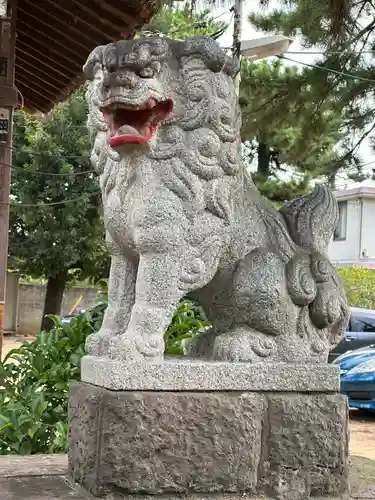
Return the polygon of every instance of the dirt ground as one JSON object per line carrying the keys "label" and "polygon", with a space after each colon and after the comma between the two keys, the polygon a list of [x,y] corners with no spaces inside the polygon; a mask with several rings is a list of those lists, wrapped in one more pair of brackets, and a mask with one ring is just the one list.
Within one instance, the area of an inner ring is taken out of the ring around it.
{"label": "dirt ground", "polygon": [[[372,415],[364,415],[354,409],[350,413],[350,450],[352,455],[375,460],[375,413]],[[33,340],[33,336],[4,336],[3,357],[12,349],[19,347],[24,342]]]}
{"label": "dirt ground", "polygon": [[7,354],[8,352],[21,346],[23,342],[30,341],[31,341],[35,338],[32,336],[23,335],[15,336],[10,336],[6,335],[4,338],[2,353],[2,357],[4,358]]}
{"label": "dirt ground", "polygon": [[350,413],[350,450],[352,455],[363,457],[375,460],[375,414],[364,415],[354,409]]}

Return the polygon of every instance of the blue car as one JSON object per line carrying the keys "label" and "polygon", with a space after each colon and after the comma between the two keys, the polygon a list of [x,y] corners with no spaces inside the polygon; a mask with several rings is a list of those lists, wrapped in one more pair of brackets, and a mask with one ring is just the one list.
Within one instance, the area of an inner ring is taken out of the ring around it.
{"label": "blue car", "polygon": [[348,352],[337,358],[333,363],[340,366],[341,382],[341,393],[348,396],[349,407],[356,408],[366,411],[375,411],[375,344],[363,348]]}

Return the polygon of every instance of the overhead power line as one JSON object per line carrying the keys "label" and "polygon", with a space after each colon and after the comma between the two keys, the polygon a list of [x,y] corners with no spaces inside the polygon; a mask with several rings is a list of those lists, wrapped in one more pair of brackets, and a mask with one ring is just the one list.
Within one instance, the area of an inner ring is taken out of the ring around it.
{"label": "overhead power line", "polygon": [[349,50],[335,51],[306,51],[300,50],[302,51],[289,51],[285,54],[289,54],[316,55],[339,55],[344,54],[342,55],[357,54],[370,54],[375,55],[375,50],[353,51]]}
{"label": "overhead power line", "polygon": [[57,202],[49,202],[33,204],[20,203],[14,202],[4,203],[0,203],[0,205],[6,205],[14,207],[18,207],[18,206],[27,208],[30,207],[38,207],[40,208],[54,206],[64,205],[68,203],[73,203],[84,199],[93,196],[98,195],[102,192],[99,190],[97,191],[92,192],[94,193],[85,193],[84,195],[71,199],[69,199]]}
{"label": "overhead power line", "polygon": [[290,58],[284,55],[280,55],[276,57],[278,57],[281,59],[287,60],[297,64],[301,64],[308,67],[315,69],[320,69],[324,71],[339,75],[348,78],[355,79],[361,81],[363,81],[375,84],[375,80],[344,72],[323,66],[314,64],[312,64]]}
{"label": "overhead power line", "polygon": [[[11,147],[6,145],[2,145],[3,148],[11,149],[14,152],[23,153],[28,154],[32,156],[44,156],[48,154],[48,156],[53,158],[68,159],[89,159],[89,157],[85,155],[73,155],[57,154],[41,152],[38,152],[30,150],[21,150],[17,148]],[[78,126],[73,127],[69,130],[79,129],[83,128],[87,129],[87,125],[80,125]]]}
{"label": "overhead power line", "polygon": [[[12,170],[26,172],[31,174],[62,177],[71,176],[76,176],[83,175],[91,173],[95,173],[94,169],[85,170],[76,172],[77,171],[63,172],[48,172],[32,170],[22,167],[15,166],[10,164],[6,164],[2,163],[0,166],[4,167],[8,167],[12,169]],[[81,156],[75,155],[72,156],[68,155],[60,155],[48,154],[48,157],[53,158],[59,158],[63,160],[76,159],[80,158],[89,160],[89,158],[82,155]],[[39,156],[45,156],[45,154],[43,153],[29,151],[25,151],[26,154]],[[23,151],[7,146],[7,148],[17,152],[22,153]]]}
{"label": "overhead power line", "polygon": [[79,172],[73,172],[75,171],[63,173],[63,172],[58,173],[50,172],[36,171],[30,170],[26,168],[19,167],[8,164],[1,164],[0,166],[3,167],[8,167],[12,169],[13,170],[23,172],[30,174],[37,175],[54,176],[59,177],[76,176],[83,175],[91,173],[95,173],[95,170],[92,169]]}

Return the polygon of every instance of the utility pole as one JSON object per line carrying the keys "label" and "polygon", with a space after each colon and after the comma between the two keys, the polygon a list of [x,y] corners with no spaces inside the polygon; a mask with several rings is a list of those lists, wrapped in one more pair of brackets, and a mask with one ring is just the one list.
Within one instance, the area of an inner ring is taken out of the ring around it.
{"label": "utility pole", "polygon": [[[240,51],[240,47],[242,34],[243,14],[243,10],[244,0],[235,0],[235,3],[233,7],[233,12],[234,16],[233,18],[234,22],[233,33],[233,47],[232,49],[233,53],[233,57],[238,60],[238,63],[240,63],[240,57],[241,59]],[[237,93],[239,95],[240,83],[241,79],[240,70],[235,79],[235,85]]]}
{"label": "utility pole", "polygon": [[15,51],[16,27],[16,13],[17,9],[16,0],[0,0],[0,23],[1,21],[0,32],[0,360],[2,357],[2,352],[4,332],[5,301],[8,248],[9,214],[9,202],[11,175],[11,171],[10,167],[12,159],[12,119],[13,111],[17,103],[17,90],[14,85]]}

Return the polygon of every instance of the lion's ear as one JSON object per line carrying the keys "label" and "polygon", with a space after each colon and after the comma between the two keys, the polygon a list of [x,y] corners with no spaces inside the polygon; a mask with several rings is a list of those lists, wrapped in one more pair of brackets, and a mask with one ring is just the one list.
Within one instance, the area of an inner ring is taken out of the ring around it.
{"label": "lion's ear", "polygon": [[205,36],[196,36],[186,39],[183,43],[181,52],[181,56],[199,55],[210,70],[216,72],[223,72],[230,76],[234,76],[239,70],[239,63],[227,54],[213,38]]}
{"label": "lion's ear", "polygon": [[83,72],[86,80],[92,80],[100,67],[101,69],[103,62],[103,54],[105,46],[98,46],[91,52],[83,68]]}

